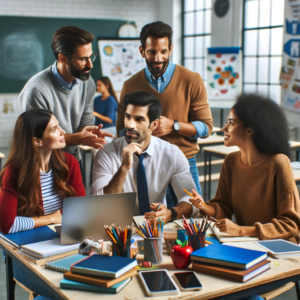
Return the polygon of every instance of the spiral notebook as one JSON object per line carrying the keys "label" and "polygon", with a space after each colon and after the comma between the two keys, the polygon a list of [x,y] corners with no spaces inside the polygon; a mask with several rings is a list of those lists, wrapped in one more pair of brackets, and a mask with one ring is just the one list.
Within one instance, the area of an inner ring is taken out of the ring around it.
{"label": "spiral notebook", "polygon": [[74,264],[86,257],[86,256],[79,254],[74,254],[60,259],[47,262],[45,265],[46,268],[51,269],[56,271],[65,273],[70,271],[70,267]]}

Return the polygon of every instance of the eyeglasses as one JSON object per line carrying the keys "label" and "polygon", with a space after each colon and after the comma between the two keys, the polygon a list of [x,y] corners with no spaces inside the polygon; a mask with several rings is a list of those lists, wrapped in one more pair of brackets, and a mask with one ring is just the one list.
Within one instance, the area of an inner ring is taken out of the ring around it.
{"label": "eyeglasses", "polygon": [[81,61],[82,66],[85,66],[86,65],[88,60],[90,59],[91,62],[94,62],[97,56],[98,55],[94,53],[89,57],[85,57],[79,58],[71,56],[67,56]]}

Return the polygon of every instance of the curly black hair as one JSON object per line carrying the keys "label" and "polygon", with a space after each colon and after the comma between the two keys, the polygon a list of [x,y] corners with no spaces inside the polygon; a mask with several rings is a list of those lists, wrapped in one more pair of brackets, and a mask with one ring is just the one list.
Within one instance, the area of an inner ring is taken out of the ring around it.
{"label": "curly black hair", "polygon": [[281,108],[272,100],[260,94],[254,93],[243,93],[237,97],[236,103],[232,108],[235,112],[237,116],[244,124],[244,128],[250,127],[253,131],[253,141],[260,152],[272,154],[282,153],[289,157],[290,157],[290,153],[288,129],[287,121]]}
{"label": "curly black hair", "polygon": [[150,36],[157,38],[159,38],[168,37],[169,43],[169,51],[172,43],[172,36],[173,32],[171,27],[167,24],[160,21],[155,21],[157,22],[150,23],[145,25],[142,29],[140,33],[140,39],[142,46],[143,49],[145,49],[146,39]]}

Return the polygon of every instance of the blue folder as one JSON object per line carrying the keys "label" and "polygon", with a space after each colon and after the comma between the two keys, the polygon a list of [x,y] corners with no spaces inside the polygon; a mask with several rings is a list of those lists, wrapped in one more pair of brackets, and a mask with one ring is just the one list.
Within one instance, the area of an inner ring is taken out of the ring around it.
{"label": "blue folder", "polygon": [[23,245],[54,239],[59,237],[59,235],[48,227],[49,226],[43,226],[41,227],[35,228],[30,230],[24,231],[8,234],[0,234],[1,237],[8,242],[19,248]]}

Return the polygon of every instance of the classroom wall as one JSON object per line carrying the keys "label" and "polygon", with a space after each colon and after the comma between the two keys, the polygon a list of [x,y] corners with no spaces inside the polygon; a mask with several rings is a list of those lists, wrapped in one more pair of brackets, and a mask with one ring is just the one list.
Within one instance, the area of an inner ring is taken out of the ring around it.
{"label": "classroom wall", "polygon": [[157,20],[159,13],[159,0],[153,0],[149,1],[145,0],[86,0],[84,1],[78,0],[10,0],[0,0],[0,15],[34,16],[57,17],[92,18],[120,19],[136,21],[137,26],[140,28],[145,24],[154,20]]}

